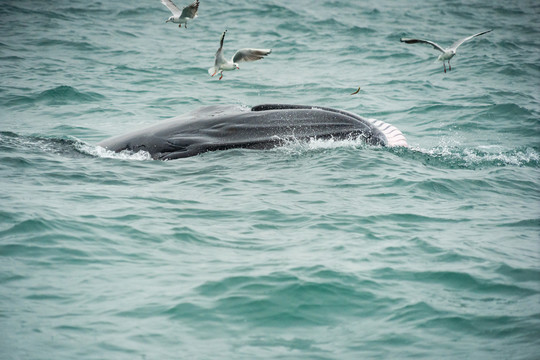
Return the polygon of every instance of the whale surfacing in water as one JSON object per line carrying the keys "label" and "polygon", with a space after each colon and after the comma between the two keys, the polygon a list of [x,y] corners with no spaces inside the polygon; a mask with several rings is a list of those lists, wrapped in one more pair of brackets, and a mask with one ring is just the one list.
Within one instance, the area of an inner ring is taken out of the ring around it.
{"label": "whale surfacing in water", "polygon": [[279,104],[266,104],[247,108],[226,105],[208,106],[147,128],[101,141],[98,146],[117,152],[126,150],[136,152],[143,150],[149,153],[153,159],[168,160],[194,156],[205,152],[235,148],[268,149],[279,145],[288,140],[331,139],[352,139],[361,138],[368,144],[383,146],[408,146],[405,137],[396,127],[378,120],[367,119],[346,111],[323,107]]}

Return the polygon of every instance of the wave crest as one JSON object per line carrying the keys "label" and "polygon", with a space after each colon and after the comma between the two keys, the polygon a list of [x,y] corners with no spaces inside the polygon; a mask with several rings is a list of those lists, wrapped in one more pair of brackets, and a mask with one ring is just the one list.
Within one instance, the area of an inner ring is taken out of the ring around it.
{"label": "wave crest", "polygon": [[109,158],[123,160],[134,160],[139,161],[152,160],[150,153],[142,150],[137,152],[126,150],[119,152],[115,152],[104,148],[99,146],[93,146],[85,143],[81,143],[78,147],[80,151],[87,154],[95,157],[104,158]]}
{"label": "wave crest", "polygon": [[539,150],[531,147],[506,150],[492,151],[492,147],[462,148],[444,146],[441,146],[430,149],[416,148],[411,148],[405,156],[415,158],[427,164],[451,168],[464,168],[475,169],[489,167],[514,166],[540,167],[540,154]]}

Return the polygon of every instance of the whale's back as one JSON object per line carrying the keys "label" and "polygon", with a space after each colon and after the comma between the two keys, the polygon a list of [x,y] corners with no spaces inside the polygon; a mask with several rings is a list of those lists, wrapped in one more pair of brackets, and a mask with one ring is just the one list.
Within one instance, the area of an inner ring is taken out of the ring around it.
{"label": "whale's back", "polygon": [[361,137],[368,144],[385,146],[406,145],[405,137],[394,127],[381,121],[367,119],[345,111],[328,108],[296,105],[266,104],[250,108],[237,106],[207,106],[145,129],[135,131],[99,142],[98,146],[117,152],[125,150],[136,152],[143,150],[149,152],[154,159],[166,160],[193,156],[204,152],[234,148],[268,149],[291,139],[302,140],[313,138],[325,138],[344,139]]}

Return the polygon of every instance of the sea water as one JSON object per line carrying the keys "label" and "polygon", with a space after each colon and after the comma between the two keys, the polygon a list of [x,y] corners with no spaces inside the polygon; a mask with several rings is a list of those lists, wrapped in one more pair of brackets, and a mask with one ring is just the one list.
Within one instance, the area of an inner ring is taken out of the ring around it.
{"label": "sea water", "polygon": [[[362,1],[200,0],[199,17],[183,28],[165,21],[171,14],[158,0],[121,2],[72,0],[38,1],[0,1],[0,359],[538,359],[540,352],[540,54],[539,3],[534,1]],[[112,153],[95,146],[102,139],[146,127],[206,105],[227,104],[250,106],[264,103],[287,103],[333,107],[391,123],[406,135],[409,148],[372,147],[357,141],[319,140],[293,141],[268,151],[236,149],[165,162],[151,160],[146,153]],[[240,70],[225,72],[222,81],[208,75],[222,32],[228,29],[223,51],[228,58],[239,48],[272,48],[272,53],[262,61],[240,64]],[[457,39],[490,29],[494,31],[462,44],[447,73],[430,45],[400,43],[400,37],[426,38],[447,47]],[[190,2],[174,0],[180,8]]]}

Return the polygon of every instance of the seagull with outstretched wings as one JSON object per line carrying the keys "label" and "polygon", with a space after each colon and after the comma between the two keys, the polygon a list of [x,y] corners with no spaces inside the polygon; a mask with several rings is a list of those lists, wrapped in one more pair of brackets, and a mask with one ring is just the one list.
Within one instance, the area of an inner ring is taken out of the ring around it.
{"label": "seagull with outstretched wings", "polygon": [[199,0],[194,1],[191,5],[184,7],[182,11],[170,0],[161,0],[161,3],[167,7],[171,11],[173,15],[168,18],[166,22],[178,23],[180,28],[184,23],[186,29],[188,20],[194,19],[197,15],[199,4]]}
{"label": "seagull with outstretched wings", "polygon": [[227,31],[226,29],[222,34],[220,42],[220,46],[215,55],[215,65],[208,70],[209,74],[213,76],[219,72],[220,76],[219,80],[221,80],[223,76],[223,71],[227,71],[232,70],[239,69],[238,63],[243,62],[255,61],[262,59],[266,56],[271,53],[271,49],[260,49],[244,48],[237,51],[230,60],[227,60],[223,54],[223,46],[225,35]]}
{"label": "seagull with outstretched wings", "polygon": [[451,70],[450,60],[456,55],[457,48],[462,44],[467,41],[475,37],[491,32],[493,30],[487,30],[461,39],[457,41],[448,48],[443,48],[436,43],[428,40],[417,39],[401,38],[400,41],[408,44],[421,43],[429,44],[429,45],[443,53],[438,57],[438,60],[443,62],[443,69],[446,74],[446,67],[444,62],[448,60],[449,70]]}

